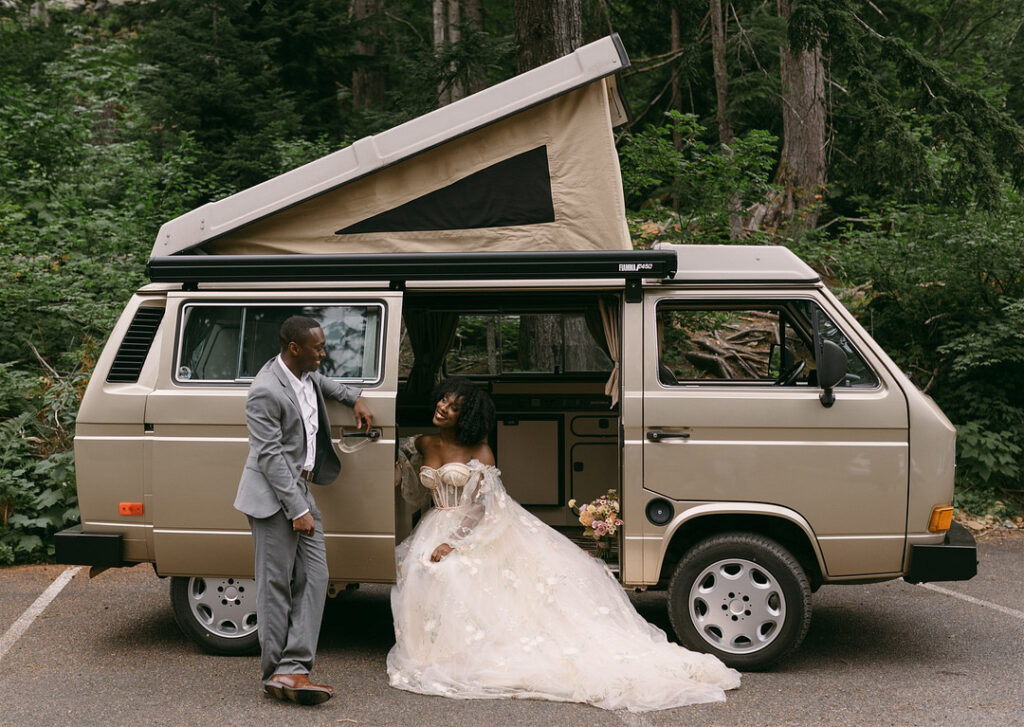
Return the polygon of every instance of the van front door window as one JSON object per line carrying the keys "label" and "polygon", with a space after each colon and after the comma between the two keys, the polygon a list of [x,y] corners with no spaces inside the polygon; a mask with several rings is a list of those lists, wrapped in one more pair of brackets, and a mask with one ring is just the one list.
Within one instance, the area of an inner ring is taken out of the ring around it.
{"label": "van front door window", "polygon": [[658,380],[665,385],[722,384],[817,386],[816,361],[814,351],[814,324],[816,311],[820,336],[836,343],[848,354],[850,372],[844,385],[862,388],[875,388],[879,380],[839,328],[812,301],[796,299],[775,301],[721,301],[693,303],[678,301],[663,301],[657,308],[659,359]]}

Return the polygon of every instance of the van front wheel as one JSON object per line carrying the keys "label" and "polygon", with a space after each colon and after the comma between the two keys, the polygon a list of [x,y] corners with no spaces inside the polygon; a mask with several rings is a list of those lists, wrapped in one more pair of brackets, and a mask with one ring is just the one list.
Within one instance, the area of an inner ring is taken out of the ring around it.
{"label": "van front wheel", "polygon": [[756,670],[765,668],[797,648],[808,631],[811,614],[811,596],[807,577],[797,561],[783,546],[764,536],[748,533],[730,533],[711,537],[698,543],[681,559],[669,583],[668,604],[671,623],[680,641],[689,648],[713,654],[729,666],[742,670]]}
{"label": "van front wheel", "polygon": [[221,655],[251,655],[259,652],[256,612],[256,585],[253,579],[196,577],[172,577],[171,582],[171,601],[176,622],[183,632],[206,652]]}

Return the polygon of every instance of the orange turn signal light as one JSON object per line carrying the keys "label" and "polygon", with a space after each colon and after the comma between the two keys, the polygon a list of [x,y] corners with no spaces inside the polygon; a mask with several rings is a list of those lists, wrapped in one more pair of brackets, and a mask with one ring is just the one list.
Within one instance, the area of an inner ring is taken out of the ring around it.
{"label": "orange turn signal light", "polygon": [[929,531],[934,533],[945,532],[950,529],[953,517],[953,507],[948,505],[938,505],[933,508],[930,519],[929,526]]}
{"label": "orange turn signal light", "polygon": [[143,514],[143,503],[137,502],[119,502],[119,515],[137,516]]}

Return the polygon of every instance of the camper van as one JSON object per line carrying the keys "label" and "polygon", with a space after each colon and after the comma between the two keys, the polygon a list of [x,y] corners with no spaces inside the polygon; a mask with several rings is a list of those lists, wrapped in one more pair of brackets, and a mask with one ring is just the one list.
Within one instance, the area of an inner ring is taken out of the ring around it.
{"label": "camper van", "polygon": [[527,73],[167,223],[161,228],[148,265],[151,281],[131,298],[107,342],[82,401],[74,443],[82,524],[57,535],[57,559],[100,569],[149,562],[169,583],[175,616],[185,633],[214,654],[249,653],[257,646],[252,540],[245,516],[231,507],[248,450],[244,405],[251,379],[278,350],[278,327],[291,314],[305,314],[321,322],[328,344],[321,373],[359,388],[375,419],[369,433],[357,429],[349,409],[329,401],[333,440],[343,464],[338,480],[314,491],[323,517],[332,596],[359,583],[389,583],[395,579],[394,550],[423,513],[396,485],[396,458],[401,440],[431,430],[430,388],[443,375],[464,374],[493,397],[499,417],[489,439],[509,493],[545,523],[577,539],[582,529],[568,502],[585,503],[615,489],[624,522],[611,547],[608,566],[626,590],[663,589],[677,639],[741,669],[765,668],[797,647],[809,628],[812,592],[826,584],[969,579],[977,571],[974,539],[952,519],[955,430],[935,404],[908,379],[807,265],[784,247],[697,245],[631,249],[612,128],[626,116],[614,75],[629,63],[614,35]]}

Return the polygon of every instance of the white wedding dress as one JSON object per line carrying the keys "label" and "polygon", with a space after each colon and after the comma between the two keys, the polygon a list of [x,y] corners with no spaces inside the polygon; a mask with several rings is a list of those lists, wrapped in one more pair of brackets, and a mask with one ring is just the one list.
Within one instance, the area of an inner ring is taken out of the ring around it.
{"label": "white wedding dress", "polygon": [[[391,686],[419,693],[467,699],[516,697],[589,703],[607,709],[654,710],[725,699],[724,690],[739,687],[740,675],[710,655],[692,652],[668,641],[664,633],[641,618],[608,568],[521,507],[506,494],[497,468],[478,463],[448,463],[437,469],[422,467],[415,478],[414,447],[406,442],[400,462],[406,492],[420,480],[431,493],[435,505],[396,551],[397,583],[390,594],[397,642],[386,658]],[[436,564],[429,561],[433,550],[444,541],[455,550]]]}

